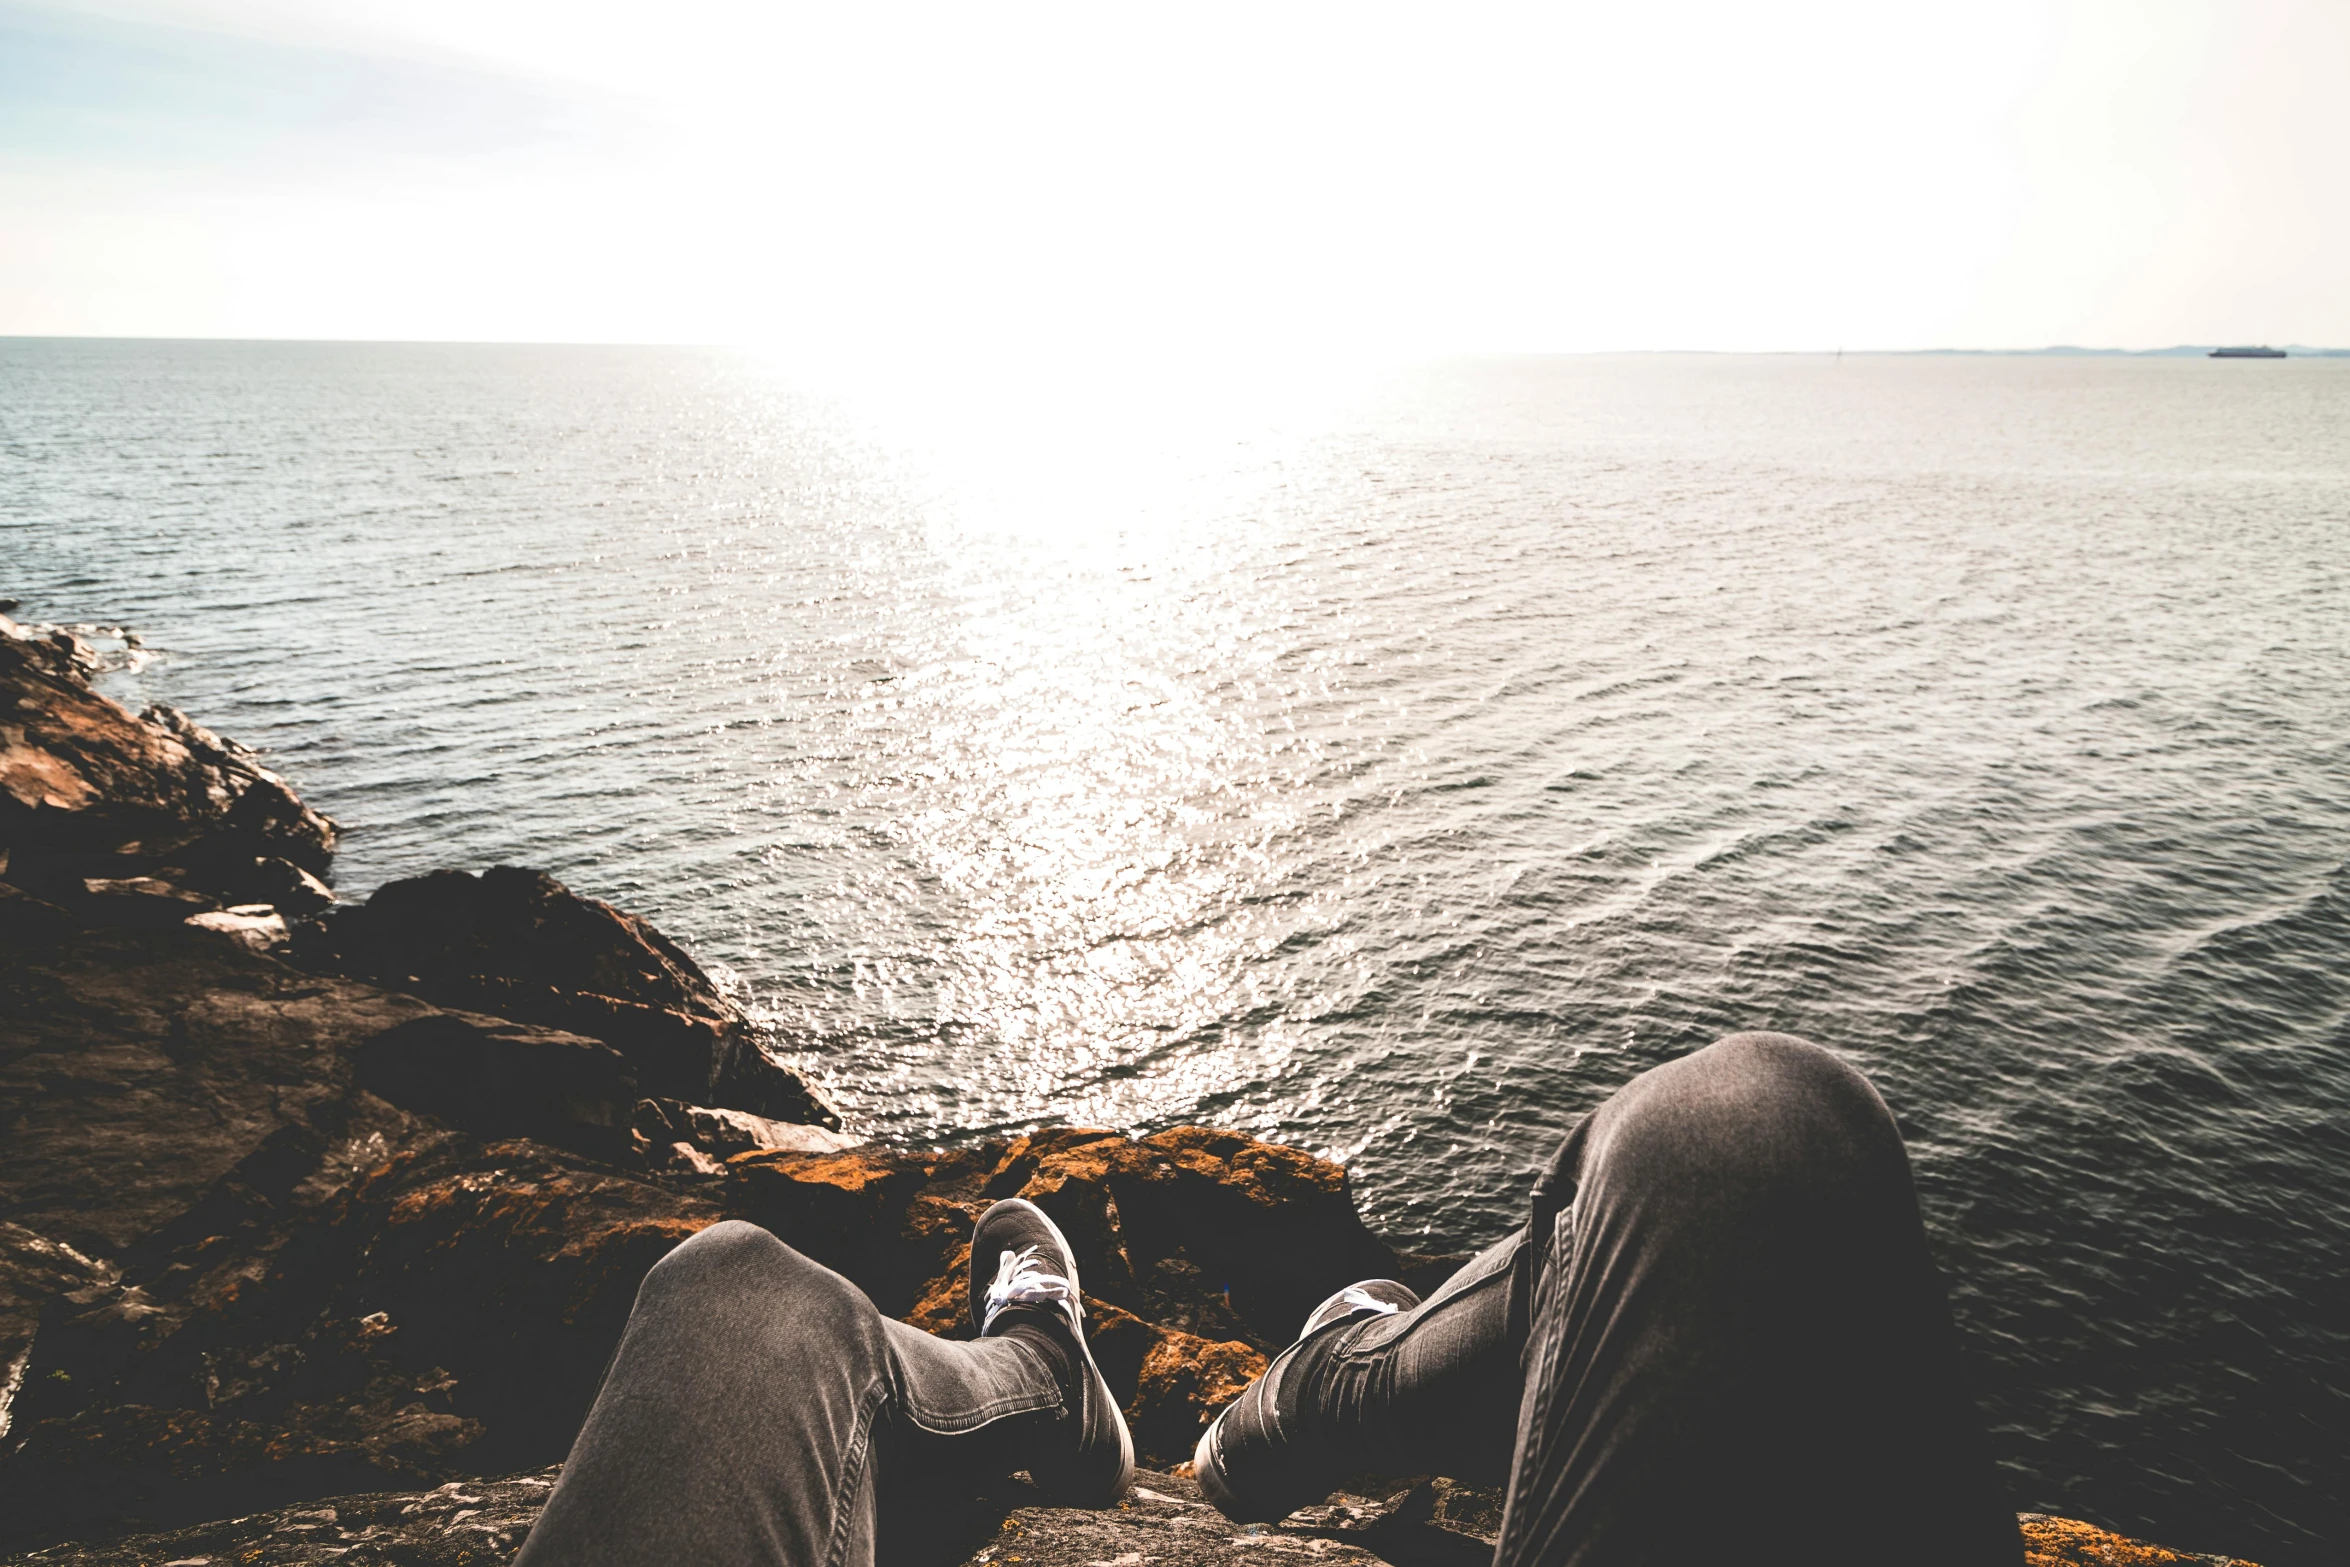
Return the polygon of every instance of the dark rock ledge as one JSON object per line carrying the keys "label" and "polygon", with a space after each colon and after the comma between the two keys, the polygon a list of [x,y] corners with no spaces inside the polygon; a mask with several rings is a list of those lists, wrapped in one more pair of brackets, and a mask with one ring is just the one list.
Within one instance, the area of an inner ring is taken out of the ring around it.
{"label": "dark rock ledge", "polygon": [[[884,1310],[937,1333],[959,1334],[969,1225],[986,1203],[1016,1193],[1044,1205],[1070,1236],[1092,1291],[1095,1346],[1150,1463],[1180,1467],[1204,1419],[1245,1385],[1316,1300],[1364,1275],[1441,1279],[1451,1260],[1400,1255],[1362,1225],[1338,1165],[1228,1132],[1186,1126],[1146,1137],[1066,1127],[944,1150],[895,1149],[847,1134],[818,1088],[779,1062],[695,962],[644,921],[515,867],[395,882],[349,910],[327,888],[336,831],[250,753],[163,708],[135,716],[91,690],[86,648],[0,620],[0,1552],[55,1563],[495,1562],[509,1559],[544,1498],[645,1270],[684,1236],[728,1216],[755,1220],[854,1279]],[[1178,1468],[1148,1472],[1130,1502],[1100,1514],[1027,1506],[1017,1481],[940,1513],[940,1561],[1109,1567],[1374,1556],[1409,1567],[1473,1567],[1489,1559],[1495,1499],[1437,1479],[1372,1480],[1266,1531],[1228,1525]],[[2039,1563],[2218,1561],[2137,1546],[2064,1519],[2026,1519]]]}

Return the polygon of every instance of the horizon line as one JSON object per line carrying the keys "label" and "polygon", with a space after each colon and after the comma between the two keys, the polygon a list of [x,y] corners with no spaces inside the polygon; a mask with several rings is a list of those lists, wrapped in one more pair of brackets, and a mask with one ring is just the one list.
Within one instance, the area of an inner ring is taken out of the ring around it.
{"label": "horizon line", "polygon": [[[2288,342],[2282,345],[2238,343],[2177,343],[2153,347],[2131,348],[2060,343],[2034,346],[1974,347],[1938,346],[1890,348],[1656,348],[1510,349],[1476,348],[1397,350],[1377,357],[1407,360],[1512,359],[1637,356],[1864,357],[1974,356],[2112,357],[2172,357],[2208,354],[2217,348],[2278,347],[2289,357],[2350,357],[2350,348]],[[784,351],[784,345],[668,339],[593,339],[286,336],[222,336],[209,334],[0,332],[0,342],[254,344],[356,347],[369,346],[559,348],[653,348],[768,353]],[[907,357],[905,349],[871,349],[889,357]],[[1378,351],[1337,349],[1340,353]]]}

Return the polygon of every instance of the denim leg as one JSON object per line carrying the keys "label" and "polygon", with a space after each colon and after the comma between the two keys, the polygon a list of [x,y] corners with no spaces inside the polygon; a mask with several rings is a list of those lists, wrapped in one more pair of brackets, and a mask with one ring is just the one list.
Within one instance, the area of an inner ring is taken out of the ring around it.
{"label": "denim leg", "polygon": [[669,1567],[681,1562],[746,1567],[873,1567],[882,1495],[897,1471],[982,1473],[1019,1467],[1035,1432],[1061,1409],[1062,1394],[1042,1351],[1017,1338],[951,1344],[887,1320],[857,1287],[752,1225],[729,1221],[699,1232],[650,1270],[593,1407],[543,1514],[517,1559],[518,1567]]}
{"label": "denim leg", "polygon": [[1976,1415],[1962,1389],[1946,1296],[1927,1254],[1905,1152],[1889,1111],[1864,1078],[1823,1050],[1791,1036],[1747,1033],[1641,1075],[1571,1132],[1543,1185],[1553,1214],[1534,1293],[1513,1473],[1496,1567],[1596,1567],[1713,1562],[2016,1564],[2022,1556],[2016,1521],[1996,1486]]}
{"label": "denim leg", "polygon": [[[893,1320],[881,1320],[893,1367],[892,1404],[880,1489],[885,1523],[917,1516],[898,1501],[907,1496],[936,1523],[939,1501],[961,1488],[1023,1468],[1038,1440],[1051,1440],[1066,1407],[1061,1376],[1073,1371],[1038,1329],[1021,1327],[999,1337],[967,1341],[946,1340]],[[883,1561],[896,1558],[895,1544],[920,1545],[910,1536],[906,1542],[884,1539]]]}
{"label": "denim leg", "polygon": [[1525,1270],[1523,1228],[1478,1255],[1412,1311],[1367,1318],[1328,1331],[1300,1346],[1274,1371],[1276,1407],[1283,1424],[1330,1452],[1329,1472],[1364,1471],[1393,1475],[1440,1473],[1472,1483],[1500,1485],[1507,1479],[1524,1379],[1518,1349],[1524,1334],[1511,1335],[1513,1292]]}

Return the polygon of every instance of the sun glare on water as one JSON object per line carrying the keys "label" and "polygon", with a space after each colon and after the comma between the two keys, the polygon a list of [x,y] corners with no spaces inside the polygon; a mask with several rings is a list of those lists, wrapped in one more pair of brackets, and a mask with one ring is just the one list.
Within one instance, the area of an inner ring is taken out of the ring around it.
{"label": "sun glare on water", "polygon": [[[831,380],[830,387],[921,524],[952,637],[911,639],[854,718],[899,808],[878,830],[925,907],[955,911],[939,928],[858,961],[859,1001],[935,1025],[936,1039],[973,1064],[979,1095],[1004,1113],[1049,1100],[1073,1106],[1074,1118],[1128,1127],[1281,1071],[1288,1050],[1280,1023],[1227,1031],[1222,1023],[1255,1016],[1250,964],[1295,929],[1273,841],[1330,804],[1320,798],[1309,739],[1285,715],[1349,659],[1347,618],[1305,602],[1259,603],[1283,579],[1269,570],[1300,548],[1290,493],[1302,467],[1324,462],[1316,437],[1385,383],[1373,368],[1136,364],[1028,361],[1019,368],[966,364]],[[1294,622],[1320,615],[1324,625],[1301,639]]]}

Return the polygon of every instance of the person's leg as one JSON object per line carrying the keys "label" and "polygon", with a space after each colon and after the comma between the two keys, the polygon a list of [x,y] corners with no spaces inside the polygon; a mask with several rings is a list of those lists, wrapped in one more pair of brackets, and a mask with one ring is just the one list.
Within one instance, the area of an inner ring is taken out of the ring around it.
{"label": "person's leg", "polygon": [[[920,1500],[889,1515],[901,1518],[935,1512],[944,1488],[1025,1467],[1048,1504],[1105,1507],[1126,1493],[1134,1468],[1134,1447],[1116,1400],[1085,1342],[1078,1272],[1067,1239],[1040,1207],[1011,1197],[992,1204],[974,1224],[968,1304],[977,1342],[947,1341],[894,1321],[883,1323],[896,1363],[894,1449],[885,1476],[899,1485],[884,1501],[911,1491]],[[1042,1400],[1041,1370],[1055,1395],[1049,1404]]]}
{"label": "person's leg", "polygon": [[1322,1498],[1348,1473],[1366,1471],[1394,1475],[1439,1472],[1460,1480],[1499,1486],[1508,1478],[1524,1377],[1519,1353],[1531,1276],[1523,1228],[1475,1257],[1426,1300],[1392,1313],[1343,1317],[1304,1334],[1203,1434],[1194,1456],[1194,1470],[1209,1498],[1236,1520],[1267,1523]]}
{"label": "person's leg", "polygon": [[698,1233],[649,1272],[601,1390],[544,1512],[518,1558],[519,1567],[670,1567],[683,1561],[739,1567],[867,1567],[875,1559],[878,1491],[885,1468],[929,1465],[943,1476],[1020,1468],[1064,1408],[1064,1377],[1055,1346],[1033,1327],[969,1342],[945,1342],[884,1318],[860,1289],[755,1226],[729,1221]]}
{"label": "person's leg", "polygon": [[1999,1495],[1976,1415],[1962,1388],[1947,1300],[1927,1253],[1904,1148],[1890,1114],[1867,1081],[1823,1050],[1787,1035],[1738,1035],[1640,1076],[1574,1130],[1537,1191],[1536,1223],[1548,1221],[1531,1312],[1513,1473],[1496,1567],[1617,1567],[1621,1564],[1734,1561],[2017,1563],[2022,1553],[2015,1516]]}
{"label": "person's leg", "polygon": [[1236,1517],[1267,1519],[1317,1499],[1350,1469],[1512,1482],[1501,1567],[1697,1560],[1706,1519],[1725,1524],[1726,1560],[1771,1560],[1787,1543],[1772,1531],[1798,1525],[1813,1560],[1884,1544],[1844,1519],[1949,1542],[1950,1561],[2014,1561],[2021,1552],[1957,1381],[1948,1310],[1929,1264],[1898,1132],[1872,1088],[1823,1050],[1787,1036],[1743,1035],[1641,1075],[1571,1131],[1534,1193],[1530,1224],[1480,1255],[1417,1309],[1331,1325],[1290,1349],[1202,1438],[1196,1464],[1210,1495]]}

